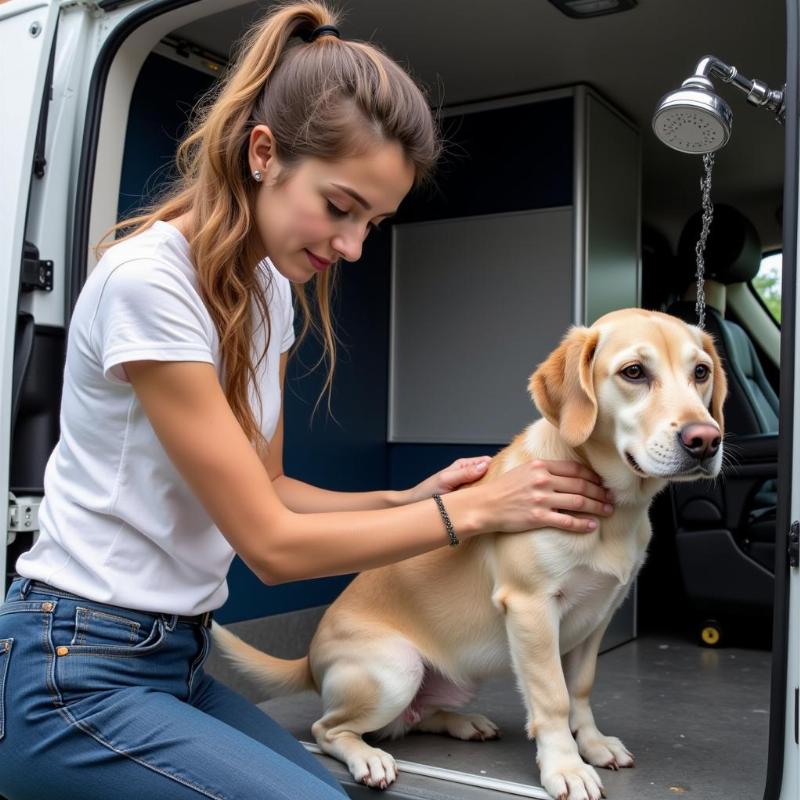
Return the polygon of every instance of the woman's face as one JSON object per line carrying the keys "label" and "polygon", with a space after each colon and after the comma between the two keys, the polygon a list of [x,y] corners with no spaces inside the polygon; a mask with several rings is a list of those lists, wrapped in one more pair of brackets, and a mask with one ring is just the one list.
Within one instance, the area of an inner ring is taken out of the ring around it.
{"label": "woman's face", "polygon": [[274,154],[268,127],[258,126],[251,135],[250,160],[251,171],[259,169],[263,176],[256,200],[256,225],[266,253],[280,273],[293,283],[304,283],[340,259],[355,261],[361,256],[363,243],[371,229],[393,214],[413,184],[414,171],[397,142],[380,143],[364,154],[335,161],[327,161],[311,157],[301,160],[281,182],[276,181],[283,169]]}

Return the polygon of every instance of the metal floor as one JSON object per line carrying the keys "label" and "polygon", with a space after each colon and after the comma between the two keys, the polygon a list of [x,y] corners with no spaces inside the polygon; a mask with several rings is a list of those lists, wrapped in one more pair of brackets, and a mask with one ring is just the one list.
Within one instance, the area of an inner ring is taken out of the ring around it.
{"label": "metal floor", "polygon": [[[767,761],[770,653],[762,650],[729,649],[709,650],[672,637],[645,636],[600,655],[592,706],[598,726],[605,734],[619,736],[636,757],[636,767],[618,772],[599,770],[609,800],[659,800],[678,796],[703,800],[759,800],[763,795]],[[438,767],[472,775],[521,784],[518,796],[547,797],[539,787],[534,745],[523,734],[525,715],[512,676],[488,681],[469,709],[483,713],[501,726],[502,738],[498,741],[466,742],[429,734],[413,734],[402,740],[381,744],[399,760]],[[491,790],[401,771],[398,781],[382,795],[387,798],[413,798],[431,800],[499,800],[513,796],[507,791]],[[261,707],[302,741],[311,742],[310,725],[320,715],[321,705],[315,693],[265,701]],[[375,797],[375,791],[354,785],[342,764],[325,756],[318,756],[355,797]]]}

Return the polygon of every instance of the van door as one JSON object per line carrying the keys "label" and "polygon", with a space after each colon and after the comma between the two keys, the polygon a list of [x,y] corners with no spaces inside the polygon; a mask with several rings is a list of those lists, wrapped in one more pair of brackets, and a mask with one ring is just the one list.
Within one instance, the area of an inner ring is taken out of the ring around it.
{"label": "van door", "polygon": [[800,1],[786,0],[787,39],[785,168],[784,179],[780,398],[777,525],[776,532],[776,578],[773,633],[772,693],[770,711],[769,761],[764,799],[793,800],[800,795],[800,628],[800,450],[800,355],[796,349],[800,336],[800,319],[797,315],[797,270],[800,203],[800,119],[798,115],[800,92]]}
{"label": "van door", "polygon": [[[89,248],[85,222],[93,196],[91,178],[96,163],[109,163],[114,153],[96,151],[98,120],[104,99],[109,107],[107,140],[123,146],[128,99],[117,91],[106,92],[108,67],[121,42],[146,21],[156,18],[163,7],[183,7],[194,0],[87,0],[78,3],[64,0],[0,0],[0,87],[0,122],[3,195],[0,204],[0,298],[5,298],[5,312],[0,318],[0,487],[8,531],[0,551],[0,590],[4,590],[19,554],[31,546],[38,529],[38,506],[44,491],[44,468],[59,436],[59,413],[67,330],[73,304],[85,278]],[[116,219],[115,170],[97,170],[99,180],[113,197],[98,224],[107,229]],[[135,77],[140,62],[130,54],[118,64],[118,72]],[[156,29],[138,49],[149,50],[162,34]]]}
{"label": "van door", "polygon": [[[33,322],[31,315],[20,313],[19,301],[21,278],[32,285],[47,286],[52,280],[51,266],[39,259],[32,248],[23,256],[28,202],[34,170],[42,168],[38,157],[42,138],[37,136],[40,118],[49,101],[49,67],[54,44],[59,6],[46,0],[12,0],[0,6],[0,51],[2,83],[2,97],[0,101],[0,129],[2,133],[0,152],[0,264],[0,394],[0,487],[9,487],[9,469],[12,427],[19,400],[21,385],[32,346]],[[32,511],[11,521],[8,493],[3,490],[0,502],[4,519],[8,520],[9,539],[15,536],[17,527],[23,530],[32,523]],[[0,575],[6,575],[6,547],[0,549]]]}

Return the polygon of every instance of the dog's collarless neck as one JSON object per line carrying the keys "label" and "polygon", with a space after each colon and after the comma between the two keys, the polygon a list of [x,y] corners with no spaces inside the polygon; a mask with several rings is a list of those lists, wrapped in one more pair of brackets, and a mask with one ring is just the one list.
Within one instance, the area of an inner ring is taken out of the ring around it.
{"label": "dog's collarless neck", "polygon": [[592,470],[600,476],[605,487],[615,494],[615,506],[636,507],[647,507],[657,493],[663,489],[667,481],[661,478],[653,477],[642,478],[629,471],[620,474],[618,470],[612,470],[610,466],[619,461],[619,456],[612,444],[595,447],[596,452],[591,452],[590,445],[584,444],[573,449],[575,460]]}

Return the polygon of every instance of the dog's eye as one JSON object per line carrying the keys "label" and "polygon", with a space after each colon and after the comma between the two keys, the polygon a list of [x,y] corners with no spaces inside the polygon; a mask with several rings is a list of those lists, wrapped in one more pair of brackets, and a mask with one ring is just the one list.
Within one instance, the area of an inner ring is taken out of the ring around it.
{"label": "dog's eye", "polygon": [[643,366],[637,363],[628,366],[621,371],[621,375],[627,379],[633,381],[642,381],[646,376]]}
{"label": "dog's eye", "polygon": [[709,367],[703,364],[700,364],[695,367],[695,379],[700,382],[707,380],[710,375],[710,371]]}

